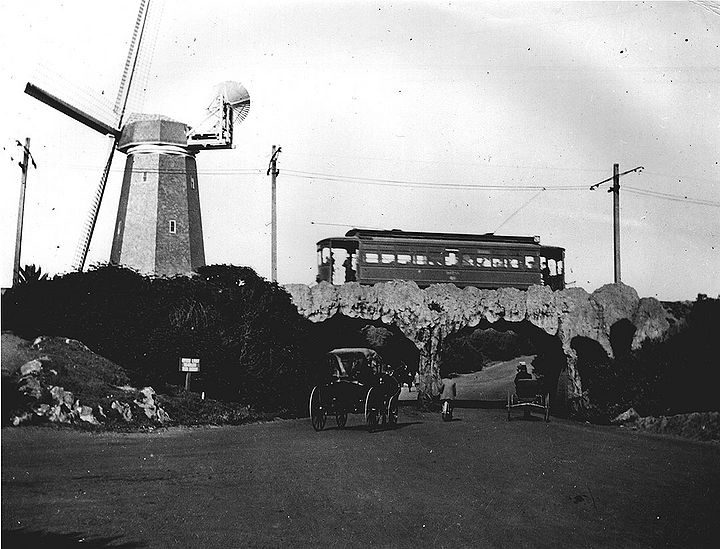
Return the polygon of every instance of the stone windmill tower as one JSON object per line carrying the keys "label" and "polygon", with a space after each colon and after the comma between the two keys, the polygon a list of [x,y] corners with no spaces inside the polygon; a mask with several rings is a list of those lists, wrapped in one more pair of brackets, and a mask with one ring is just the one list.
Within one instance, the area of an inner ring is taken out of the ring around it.
{"label": "stone windmill tower", "polygon": [[115,150],[125,153],[127,157],[109,262],[133,268],[144,274],[168,276],[190,273],[205,263],[196,156],[200,150],[233,148],[233,123],[243,120],[249,112],[250,98],[244,87],[236,82],[225,82],[217,86],[207,119],[195,129],[162,115],[131,115],[124,121],[126,106],[137,58],[142,42],[150,0],[142,0],[116,104],[117,118],[111,122],[99,119],[31,83],[26,84],[26,93],[112,139],[112,144],[75,256],[74,269],[83,270]]}

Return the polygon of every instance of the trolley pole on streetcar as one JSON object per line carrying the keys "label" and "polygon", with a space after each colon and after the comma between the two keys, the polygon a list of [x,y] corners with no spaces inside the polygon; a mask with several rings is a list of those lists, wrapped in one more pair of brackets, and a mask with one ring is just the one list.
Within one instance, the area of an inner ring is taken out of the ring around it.
{"label": "trolley pole on streetcar", "polygon": [[23,161],[19,164],[22,172],[18,214],[16,236],[16,242],[13,269],[13,284],[15,285],[19,282],[20,272],[20,265],[22,238],[24,215],[24,209],[27,178],[29,167],[29,161],[32,162],[33,167],[37,168],[34,160],[30,152],[30,138],[26,137],[24,147],[20,141],[16,141],[17,145],[23,148]]}
{"label": "trolley pole on streetcar", "polygon": [[619,173],[619,164],[613,164],[613,176],[591,186],[589,190],[595,190],[602,184],[612,180],[613,186],[607,191],[613,193],[613,229],[614,251],[614,283],[621,283],[620,235],[620,177],[629,173],[642,171],[645,168],[641,166]]}
{"label": "trolley pole on streetcar", "polygon": [[270,163],[266,174],[271,176],[271,278],[272,282],[277,282],[277,218],[276,195],[276,178],[279,173],[277,169],[277,156],[281,151],[281,147],[273,145],[272,147]]}

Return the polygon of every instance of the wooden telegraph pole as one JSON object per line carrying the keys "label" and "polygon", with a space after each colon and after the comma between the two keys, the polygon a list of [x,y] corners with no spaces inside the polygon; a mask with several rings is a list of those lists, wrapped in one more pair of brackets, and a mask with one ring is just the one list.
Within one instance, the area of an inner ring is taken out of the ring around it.
{"label": "wooden telegraph pole", "polygon": [[619,164],[613,164],[613,185],[612,189],[613,195],[613,224],[614,246],[614,281],[616,284],[621,282],[620,243],[620,192],[619,169]]}
{"label": "wooden telegraph pole", "polygon": [[30,153],[30,138],[27,136],[24,147],[18,140],[17,145],[23,147],[23,160],[20,165],[22,173],[21,178],[21,183],[17,224],[15,253],[13,271],[13,285],[19,283],[20,264],[24,213],[24,208],[27,178],[29,167],[29,161],[32,161],[33,167],[37,167]]}
{"label": "wooden telegraph pole", "polygon": [[614,283],[621,283],[620,239],[620,177],[629,173],[642,171],[644,168],[641,166],[619,173],[619,164],[613,164],[613,177],[604,180],[591,186],[589,190],[595,190],[602,184],[612,180],[614,185],[607,191],[613,193],[613,226],[614,248]]}
{"label": "wooden telegraph pole", "polygon": [[276,178],[279,173],[277,169],[277,156],[281,151],[281,147],[273,145],[272,147],[270,163],[267,174],[271,176],[271,278],[272,282],[277,282],[277,217],[276,194]]}

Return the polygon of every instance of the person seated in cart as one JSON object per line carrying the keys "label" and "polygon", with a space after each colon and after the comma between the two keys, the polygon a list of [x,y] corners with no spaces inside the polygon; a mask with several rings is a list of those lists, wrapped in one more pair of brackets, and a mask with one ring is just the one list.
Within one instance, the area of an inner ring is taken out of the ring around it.
{"label": "person seated in cart", "polygon": [[[516,392],[519,396],[524,397],[529,396],[525,394],[520,394],[518,383],[524,380],[534,380],[533,376],[528,371],[526,362],[520,361],[517,367],[517,373],[514,380],[516,388]],[[529,409],[525,408],[524,411],[524,417],[528,419],[531,415]]]}
{"label": "person seated in cart", "polygon": [[516,385],[519,380],[533,379],[533,375],[528,372],[526,362],[520,361],[517,367],[517,373],[514,380]]}

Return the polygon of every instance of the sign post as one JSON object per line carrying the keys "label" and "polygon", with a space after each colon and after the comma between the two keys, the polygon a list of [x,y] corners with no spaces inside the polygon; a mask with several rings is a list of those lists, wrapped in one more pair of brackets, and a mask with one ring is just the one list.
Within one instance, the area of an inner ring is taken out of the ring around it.
{"label": "sign post", "polygon": [[200,372],[200,358],[180,358],[179,364],[180,364],[180,372],[186,372],[185,386],[185,390],[189,392],[189,387],[191,375],[192,372]]}

